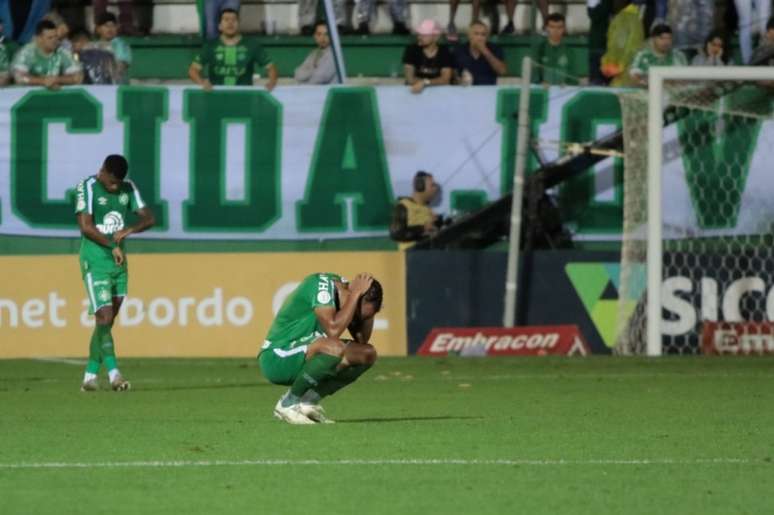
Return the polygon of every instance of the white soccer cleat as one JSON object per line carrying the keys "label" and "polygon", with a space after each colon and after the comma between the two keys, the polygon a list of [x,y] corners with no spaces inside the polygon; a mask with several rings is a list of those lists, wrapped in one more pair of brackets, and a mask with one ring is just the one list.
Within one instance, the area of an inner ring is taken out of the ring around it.
{"label": "white soccer cleat", "polygon": [[81,386],[80,389],[81,392],[90,392],[99,390],[99,388],[98,383],[96,379],[91,379],[93,380],[84,381]]}
{"label": "white soccer cleat", "polygon": [[111,380],[111,386],[112,390],[117,391],[127,391],[131,389],[131,384],[127,381],[119,374],[112,382]]}
{"label": "white soccer cleat", "polygon": [[300,408],[300,404],[294,404],[286,407],[282,406],[282,399],[280,399],[275,406],[274,411],[274,416],[279,419],[294,425],[308,425],[315,424],[315,422],[302,413]]}
{"label": "white soccer cleat", "polygon": [[298,405],[300,410],[307,418],[309,418],[317,423],[332,424],[336,422],[327,417],[323,408],[323,407],[318,404],[305,403],[303,402]]}

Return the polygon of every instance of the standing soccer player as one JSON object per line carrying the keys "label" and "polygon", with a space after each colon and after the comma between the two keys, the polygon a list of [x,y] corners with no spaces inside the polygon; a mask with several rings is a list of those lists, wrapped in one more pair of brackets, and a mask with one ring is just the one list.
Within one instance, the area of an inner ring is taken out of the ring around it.
{"label": "standing soccer player", "polygon": [[[131,234],[144,231],[154,224],[154,215],[143,201],[139,191],[132,181],[125,179],[128,171],[128,161],[121,155],[108,155],[97,175],[82,180],[77,186],[75,211],[81,233],[80,266],[90,305],[89,313],[95,315],[96,323],[91,339],[89,357],[80,391],[94,391],[98,389],[97,375],[102,364],[107,368],[112,389],[116,391],[124,391],[130,389],[130,383],[123,378],[117,366],[111,329],[127,292],[128,267],[124,251],[124,239]],[[139,219],[136,224],[125,228],[125,220],[130,210],[138,213]]]}
{"label": "standing soccer player", "polygon": [[[368,343],[373,329],[374,319],[382,304],[382,286],[369,274],[363,272],[347,284],[339,275],[328,273],[316,273],[306,277],[284,302],[273,322],[258,358],[262,372],[269,381],[275,384],[291,386],[289,390],[275,405],[274,416],[291,424],[331,423],[318,402],[353,382],[376,362],[377,354],[373,346]],[[355,341],[344,340],[340,337],[347,329]]]}

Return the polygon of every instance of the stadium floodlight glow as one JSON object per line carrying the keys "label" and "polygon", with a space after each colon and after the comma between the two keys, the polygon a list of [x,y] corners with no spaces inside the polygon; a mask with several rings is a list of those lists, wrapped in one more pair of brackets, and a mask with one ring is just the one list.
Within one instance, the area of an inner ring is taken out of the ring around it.
{"label": "stadium floodlight glow", "polygon": [[[661,356],[664,352],[662,310],[663,306],[662,289],[664,277],[664,227],[663,182],[665,110],[675,105],[687,111],[713,113],[717,115],[713,120],[715,127],[706,121],[707,126],[719,132],[726,130],[734,122],[727,119],[732,117],[772,119],[771,112],[763,112],[748,108],[748,112],[733,113],[724,106],[724,96],[740,85],[760,87],[761,82],[774,82],[774,67],[762,66],[742,67],[652,67],[648,72],[647,127],[647,269],[646,343],[645,350],[648,356]],[[736,170],[746,174],[749,163],[728,163],[729,175]],[[736,241],[731,241],[735,246],[725,251],[732,255],[735,248],[745,248]],[[696,144],[710,147],[716,143],[713,138]],[[764,94],[764,99],[768,97],[770,110],[771,92]],[[681,140],[681,154],[688,151]],[[726,128],[714,128],[725,123]],[[720,210],[725,206],[711,206]]]}

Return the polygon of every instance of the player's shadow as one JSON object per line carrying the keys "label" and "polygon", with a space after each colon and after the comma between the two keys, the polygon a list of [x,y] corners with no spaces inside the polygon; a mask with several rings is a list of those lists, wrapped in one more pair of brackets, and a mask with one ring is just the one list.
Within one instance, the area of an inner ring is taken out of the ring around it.
{"label": "player's shadow", "polygon": [[268,383],[244,382],[246,383],[225,383],[176,385],[160,385],[156,386],[152,385],[137,385],[131,389],[136,392],[147,391],[176,391],[199,390],[239,389],[244,388],[249,388],[274,386]]}
{"label": "player's shadow", "polygon": [[380,423],[403,422],[427,422],[438,421],[461,420],[479,420],[484,418],[480,416],[409,416],[407,417],[378,417],[354,419],[336,419],[336,424],[347,423]]}

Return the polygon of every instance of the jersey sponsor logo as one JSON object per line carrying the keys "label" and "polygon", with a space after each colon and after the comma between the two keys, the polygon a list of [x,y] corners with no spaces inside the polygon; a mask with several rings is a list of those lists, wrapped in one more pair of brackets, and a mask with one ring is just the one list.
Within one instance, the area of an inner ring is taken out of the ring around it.
{"label": "jersey sponsor logo", "polygon": [[99,204],[103,206],[107,204],[108,200],[106,197],[98,197],[97,201],[98,201]]}
{"label": "jersey sponsor logo", "polygon": [[319,291],[317,295],[317,301],[322,304],[328,304],[331,300],[331,296],[329,292],[325,291]]}
{"label": "jersey sponsor logo", "polygon": [[774,323],[768,322],[718,322],[704,321],[702,329],[702,353],[707,354],[734,355],[755,355],[774,354]]}
{"label": "jersey sponsor logo", "polygon": [[97,224],[98,230],[103,234],[110,235],[124,228],[124,220],[122,215],[116,211],[110,211],[105,215],[101,224]]}
{"label": "jersey sponsor logo", "polygon": [[120,204],[124,205],[124,206],[128,204],[129,202],[129,198],[128,194],[124,193],[123,193],[119,196],[119,200]]}
{"label": "jersey sponsor logo", "polygon": [[576,355],[585,356],[591,352],[577,325],[558,325],[556,326],[529,326],[512,328],[490,327],[464,328],[436,328],[431,331],[417,352],[421,355],[440,356],[455,354],[466,356],[531,355]]}
{"label": "jersey sponsor logo", "polygon": [[86,209],[86,203],[84,199],[80,198],[79,198],[76,205],[76,210],[78,211],[82,211]]}

